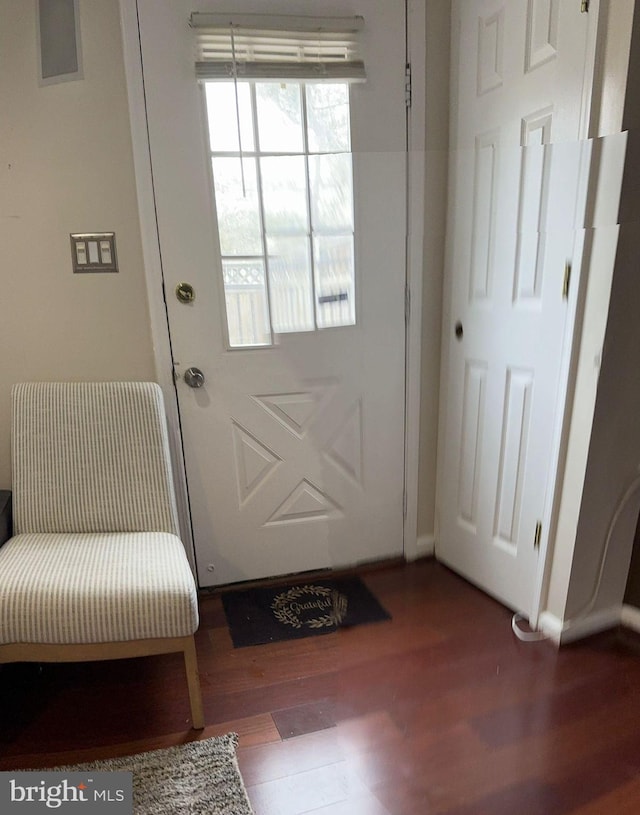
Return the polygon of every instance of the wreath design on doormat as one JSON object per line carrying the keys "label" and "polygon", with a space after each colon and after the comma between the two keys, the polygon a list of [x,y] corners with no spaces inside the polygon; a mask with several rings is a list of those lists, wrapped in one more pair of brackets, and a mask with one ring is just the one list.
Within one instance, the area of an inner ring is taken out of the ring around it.
{"label": "wreath design on doormat", "polygon": [[[348,601],[347,597],[334,589],[315,585],[304,585],[294,587],[276,596],[271,605],[274,616],[279,622],[297,629],[304,627],[315,629],[338,626],[345,618],[347,611]],[[303,613],[315,610],[321,611],[326,608],[326,613],[310,618],[303,617]]]}

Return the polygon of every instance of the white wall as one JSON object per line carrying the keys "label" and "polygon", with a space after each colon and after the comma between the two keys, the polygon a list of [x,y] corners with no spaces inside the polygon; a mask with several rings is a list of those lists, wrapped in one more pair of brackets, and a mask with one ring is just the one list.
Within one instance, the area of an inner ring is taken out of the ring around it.
{"label": "white wall", "polygon": [[[619,212],[619,235],[590,448],[566,614],[572,617],[585,601],[585,587],[594,585],[594,565],[600,562],[610,522],[629,488],[640,487],[640,374],[638,370],[640,343],[640,321],[638,317],[638,304],[640,300],[640,139],[640,101],[638,97],[638,82],[640,78],[640,19],[635,19],[623,127],[627,135],[626,153]],[[602,580],[594,607],[596,613],[620,605],[623,598],[640,504],[640,489],[635,489],[628,499],[612,533]]]}
{"label": "white wall", "polygon": [[[10,390],[12,383],[25,380],[110,379],[145,379],[155,377],[140,241],[117,1],[113,0],[80,0],[80,13],[84,79],[39,88],[37,78],[35,0],[0,0],[0,309],[0,487],[10,487]],[[71,269],[69,232],[116,231],[119,274],[73,275]]]}
{"label": "white wall", "polygon": [[[640,498],[629,503],[613,533],[599,592],[595,595],[608,529],[622,495],[637,473],[640,460],[640,376],[636,376],[635,363],[640,345],[640,326],[637,309],[640,281],[637,274],[640,240],[637,223],[639,161],[636,135],[625,131],[638,125],[638,112],[628,108],[623,118],[625,99],[637,107],[637,85],[639,20],[635,19],[634,48],[629,62],[634,0],[601,0],[603,45],[597,70],[602,95],[594,110],[592,130],[594,137],[594,191],[587,232],[591,255],[581,331],[565,471],[553,557],[551,561],[545,614],[540,621],[565,641],[609,623],[622,603]],[[627,67],[633,84],[626,91]]]}

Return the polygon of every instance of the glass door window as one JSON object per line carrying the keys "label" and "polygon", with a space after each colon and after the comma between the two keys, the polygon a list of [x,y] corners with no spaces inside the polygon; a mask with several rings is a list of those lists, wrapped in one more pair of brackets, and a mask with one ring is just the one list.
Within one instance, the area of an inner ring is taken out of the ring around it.
{"label": "glass door window", "polygon": [[347,83],[228,81],[205,83],[205,91],[213,183],[218,223],[229,348],[271,346],[277,333],[309,331],[356,324],[353,183],[350,129],[349,88]]}

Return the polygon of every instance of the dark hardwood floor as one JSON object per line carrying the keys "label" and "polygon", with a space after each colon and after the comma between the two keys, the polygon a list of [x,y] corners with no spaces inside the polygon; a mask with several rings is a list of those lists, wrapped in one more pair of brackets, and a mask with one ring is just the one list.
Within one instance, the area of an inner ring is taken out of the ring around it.
{"label": "dark hardwood floor", "polygon": [[0,770],[47,766],[137,752],[236,730],[240,734],[239,763],[256,815],[427,815],[432,812],[453,815],[623,815],[640,812],[640,638],[621,629],[557,651],[550,643],[522,643],[512,635],[508,611],[432,560],[363,572],[365,581],[393,616],[393,620],[306,639],[233,650],[218,594],[202,596],[202,624],[197,637],[207,728],[199,734],[189,730],[189,710],[181,657],[173,655],[117,662],[37,667],[14,665],[0,670]]}

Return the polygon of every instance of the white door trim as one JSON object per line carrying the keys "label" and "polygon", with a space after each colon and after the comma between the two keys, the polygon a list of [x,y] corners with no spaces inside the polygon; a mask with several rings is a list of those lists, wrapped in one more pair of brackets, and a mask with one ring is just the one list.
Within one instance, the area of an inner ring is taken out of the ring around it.
{"label": "white door trim", "polygon": [[[173,363],[165,297],[150,157],[136,0],[119,0],[124,62],[128,99],[144,266],[157,381],[164,393],[171,446],[181,531],[193,568],[195,560],[186,475],[177,398],[173,376]],[[407,328],[405,371],[405,485],[404,554],[407,560],[415,559],[420,553],[417,530],[420,409],[420,361],[421,339],[422,263],[424,225],[424,59],[425,43],[420,40],[420,32],[425,30],[424,20],[426,7],[424,0],[411,0],[407,3],[408,27],[414,70],[414,105],[409,119],[408,190],[407,283],[411,296],[411,319]]]}
{"label": "white door trim", "polygon": [[147,124],[143,75],[138,27],[137,0],[119,0],[124,62],[127,89],[136,186],[148,304],[157,381],[164,395],[181,534],[193,570],[195,571],[195,556],[179,413],[173,371],[173,362],[166,308],[158,229],[155,213],[155,203]]}
{"label": "white door trim", "polygon": [[425,97],[426,67],[426,0],[406,0],[407,26],[407,60],[412,66],[412,102],[408,117],[407,186],[407,212],[406,283],[410,301],[410,318],[406,327],[405,360],[405,484],[404,555],[407,561],[432,553],[433,548],[423,546],[418,535],[418,495],[420,439],[422,302],[424,264],[425,174],[425,144],[426,122]]}
{"label": "white door trim", "polygon": [[[560,385],[558,389],[551,462],[543,518],[543,530],[529,622],[533,628],[537,628],[548,584],[549,569],[555,546],[555,536],[561,497],[567,446],[570,428],[571,407],[573,402],[575,387],[577,355],[587,281],[590,273],[590,253],[585,249],[586,236],[577,234],[574,243],[574,251],[580,258],[580,268],[573,270],[575,279],[569,294],[568,311],[561,354]],[[580,135],[582,148],[577,206],[586,206],[591,170],[591,145],[588,140],[594,94],[595,68],[600,0],[591,0],[588,13],[589,24],[581,109]]]}

